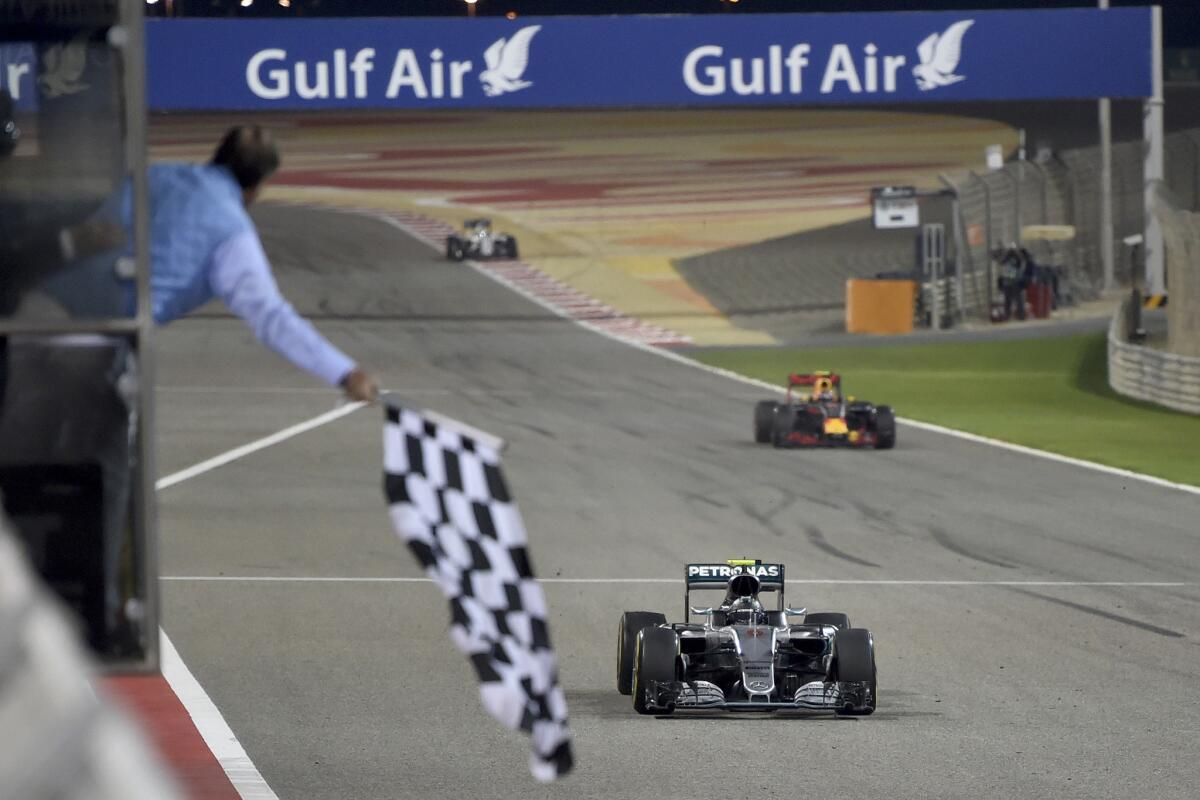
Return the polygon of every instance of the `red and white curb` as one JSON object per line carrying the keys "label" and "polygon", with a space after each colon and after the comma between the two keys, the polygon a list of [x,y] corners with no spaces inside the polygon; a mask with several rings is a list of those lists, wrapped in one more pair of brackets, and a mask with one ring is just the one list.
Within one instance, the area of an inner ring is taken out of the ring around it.
{"label": "red and white curb", "polygon": [[[520,260],[470,261],[476,269],[494,277],[562,317],[581,322],[625,341],[658,347],[675,347],[692,344],[692,338],[664,327],[629,316]],[[371,216],[386,221],[441,252],[444,248],[447,235],[457,232],[453,227],[439,220],[412,212],[390,212],[373,209],[329,205],[331,209]]]}

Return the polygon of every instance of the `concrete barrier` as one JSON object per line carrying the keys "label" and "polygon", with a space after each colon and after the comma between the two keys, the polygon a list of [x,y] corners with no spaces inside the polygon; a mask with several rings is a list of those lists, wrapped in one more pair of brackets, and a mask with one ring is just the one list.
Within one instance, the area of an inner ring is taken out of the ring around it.
{"label": "concrete barrier", "polygon": [[1125,300],[1114,315],[1109,327],[1107,348],[1109,385],[1117,393],[1128,398],[1149,402],[1183,412],[1200,414],[1200,357],[1181,356],[1128,342],[1131,297]]}

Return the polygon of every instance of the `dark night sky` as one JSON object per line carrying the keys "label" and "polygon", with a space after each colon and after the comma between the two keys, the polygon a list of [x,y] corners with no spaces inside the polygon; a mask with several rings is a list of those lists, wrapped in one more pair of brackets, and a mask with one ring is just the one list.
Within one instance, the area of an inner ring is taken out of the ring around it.
{"label": "dark night sky", "polygon": [[[1096,4],[1074,0],[1050,0],[997,2],[990,0],[740,0],[736,3],[725,0],[479,0],[475,8],[478,15],[502,15],[510,11],[523,15],[711,13],[818,12],[1018,8],[1090,6]],[[237,0],[175,0],[174,7],[189,16],[465,16],[466,4],[461,0],[291,0],[291,8],[280,7],[277,0],[255,0],[249,8],[241,8]],[[1164,8],[1164,38],[1166,47],[1200,47],[1200,0],[1111,0],[1113,6],[1134,6],[1159,5]],[[163,14],[166,3],[160,2],[155,6],[146,6],[149,15]]]}

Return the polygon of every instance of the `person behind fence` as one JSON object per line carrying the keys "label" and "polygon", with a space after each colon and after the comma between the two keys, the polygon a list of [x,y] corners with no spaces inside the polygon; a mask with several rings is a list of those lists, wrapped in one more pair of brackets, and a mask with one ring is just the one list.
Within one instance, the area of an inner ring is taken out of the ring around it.
{"label": "person behind fence", "polygon": [[1004,296],[1004,319],[1012,319],[1015,311],[1016,318],[1023,321],[1026,317],[1025,295],[1024,290],[1028,284],[1029,272],[1031,264],[1025,251],[1014,244],[993,251],[993,255],[999,263],[1000,269],[998,280],[998,287]]}
{"label": "person behind fence", "polygon": [[[151,310],[156,325],[167,325],[217,297],[246,322],[261,343],[329,385],[340,387],[351,401],[376,401],[380,386],[374,375],[328,341],[281,296],[248,209],[281,161],[274,142],[259,126],[229,128],[208,164],[163,163],[148,169]],[[78,364],[79,341],[32,341],[20,353],[10,341],[0,365],[8,375],[6,397],[0,399],[0,432],[6,443],[0,460],[11,464],[99,462],[104,474],[106,615],[110,629],[119,624],[116,567],[126,533],[131,452],[124,438],[106,422],[102,433],[90,429],[85,437],[78,422],[115,399],[128,408],[126,425],[133,431],[133,399],[128,392],[137,360],[124,339],[100,337],[108,355],[89,361],[88,376],[58,372],[64,363]],[[39,262],[52,274],[35,288],[76,318],[131,317],[137,310],[134,277],[125,267],[132,252],[132,191],[129,181],[88,221],[102,231],[124,229],[124,244],[97,252],[95,246],[73,233],[97,228],[66,229],[47,246],[7,254],[24,263],[31,252],[51,253]],[[71,397],[58,397],[58,406],[41,402],[40,395],[67,382],[72,385]],[[7,299],[10,307],[26,298]]]}
{"label": "person behind fence", "polygon": [[[256,337],[269,348],[327,384],[341,387],[351,400],[373,401],[379,392],[376,378],[329,342],[281,296],[254,225],[247,212],[281,162],[278,151],[270,136],[258,126],[238,126],[228,129],[208,164],[165,163],[152,165],[148,172],[150,212],[150,280],[152,313],[156,325],[166,325],[218,297],[250,326]],[[74,316],[131,316],[136,305],[133,281],[120,275],[111,257],[92,258],[78,268],[61,271],[45,284],[45,290]],[[131,230],[132,194],[128,185],[107,213],[117,213],[127,232]]]}

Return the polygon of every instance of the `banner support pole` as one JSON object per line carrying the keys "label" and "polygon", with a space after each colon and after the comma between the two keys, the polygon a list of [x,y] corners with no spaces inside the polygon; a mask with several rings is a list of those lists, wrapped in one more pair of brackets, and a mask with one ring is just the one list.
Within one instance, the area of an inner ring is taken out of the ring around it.
{"label": "banner support pole", "polygon": [[1155,6],[1151,9],[1152,85],[1152,95],[1144,101],[1143,112],[1145,150],[1144,173],[1144,227],[1145,293],[1149,295],[1165,295],[1167,290],[1166,283],[1163,233],[1155,211],[1156,202],[1155,191],[1156,182],[1164,180],[1164,111],[1161,7]]}

